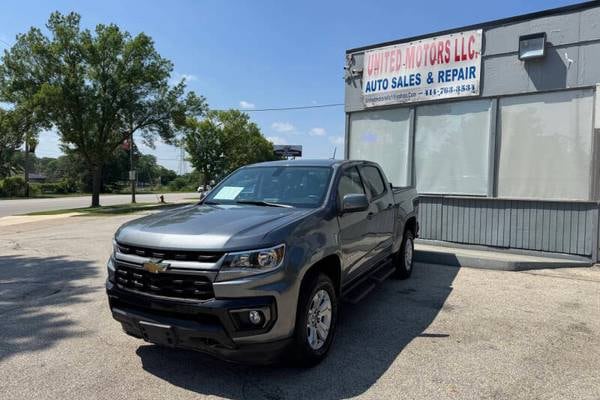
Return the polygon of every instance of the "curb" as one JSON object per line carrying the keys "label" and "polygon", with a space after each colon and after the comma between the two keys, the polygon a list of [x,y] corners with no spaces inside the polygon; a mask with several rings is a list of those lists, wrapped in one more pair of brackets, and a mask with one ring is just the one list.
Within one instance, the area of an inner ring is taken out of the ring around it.
{"label": "curb", "polygon": [[471,251],[442,246],[430,246],[415,244],[415,261],[423,263],[438,264],[450,266],[509,271],[520,271],[538,269],[582,267],[590,267],[594,264],[591,260],[583,259],[579,257],[567,258],[555,258],[550,256],[542,257],[535,257],[509,253],[488,251]]}

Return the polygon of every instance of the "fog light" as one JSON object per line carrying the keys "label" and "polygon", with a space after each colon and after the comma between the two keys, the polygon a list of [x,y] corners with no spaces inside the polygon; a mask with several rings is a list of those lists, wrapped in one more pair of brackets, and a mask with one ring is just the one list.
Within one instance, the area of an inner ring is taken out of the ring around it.
{"label": "fog light", "polygon": [[263,317],[261,312],[259,311],[253,310],[249,312],[248,316],[251,323],[255,325],[261,325],[263,321]]}
{"label": "fog light", "polygon": [[232,321],[237,331],[254,331],[258,329],[262,329],[267,327],[272,318],[270,308],[267,306],[255,306],[252,308],[238,309],[230,310]]}

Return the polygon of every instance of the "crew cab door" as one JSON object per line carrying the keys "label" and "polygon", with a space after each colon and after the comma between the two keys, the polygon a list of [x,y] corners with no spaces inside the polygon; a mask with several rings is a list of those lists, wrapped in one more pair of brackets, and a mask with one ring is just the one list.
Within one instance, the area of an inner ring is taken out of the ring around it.
{"label": "crew cab door", "polygon": [[369,233],[373,241],[373,248],[368,260],[375,263],[383,256],[387,255],[393,244],[393,239],[395,218],[394,201],[393,194],[390,187],[379,168],[374,165],[369,164],[365,164],[358,167],[360,174],[370,200],[370,204],[367,216],[368,221]]}
{"label": "crew cab door", "polygon": [[[338,215],[339,231],[339,240],[342,257],[343,273],[348,279],[352,279],[357,269],[365,263],[365,256],[370,253],[374,246],[373,239],[369,234],[368,214],[369,210],[349,213],[342,213]],[[341,210],[342,200],[346,194],[365,194],[365,190],[359,173],[357,167],[353,166],[342,170],[337,190],[338,209]]]}

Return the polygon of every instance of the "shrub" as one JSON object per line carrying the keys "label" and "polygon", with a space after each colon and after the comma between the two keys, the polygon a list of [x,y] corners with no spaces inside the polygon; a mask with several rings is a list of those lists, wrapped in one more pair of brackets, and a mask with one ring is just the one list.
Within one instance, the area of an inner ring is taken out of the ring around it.
{"label": "shrub", "polygon": [[63,194],[72,193],[76,193],[78,190],[78,184],[75,180],[69,179],[64,179],[58,182],[57,181],[56,193]]}
{"label": "shrub", "polygon": [[0,184],[0,194],[4,197],[20,197],[25,196],[26,190],[26,184],[25,179],[21,176],[12,176],[4,179]]}
{"label": "shrub", "polygon": [[69,179],[65,179],[60,181],[51,183],[42,183],[38,185],[42,193],[49,194],[62,194],[75,193],[79,190],[78,183],[74,180]]}
{"label": "shrub", "polygon": [[41,184],[37,183],[30,183],[29,186],[29,193],[30,197],[34,197],[38,196],[42,193],[41,188]]}
{"label": "shrub", "polygon": [[185,189],[189,184],[188,180],[183,177],[179,176],[173,180],[168,184],[168,189],[171,191],[181,191]]}

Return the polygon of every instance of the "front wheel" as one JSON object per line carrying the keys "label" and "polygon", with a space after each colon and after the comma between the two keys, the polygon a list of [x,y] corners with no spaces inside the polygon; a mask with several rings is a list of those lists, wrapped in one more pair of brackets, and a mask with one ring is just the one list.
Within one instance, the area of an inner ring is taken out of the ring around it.
{"label": "front wheel", "polygon": [[329,277],[323,274],[318,274],[307,281],[303,286],[299,300],[293,349],[297,363],[303,366],[312,366],[317,364],[325,358],[333,340],[337,319],[338,301],[333,283]]}
{"label": "front wheel", "polygon": [[395,266],[396,268],[395,277],[399,279],[406,279],[410,277],[412,273],[414,260],[414,234],[408,229],[404,234],[404,235],[400,250],[395,254],[394,259]]}

